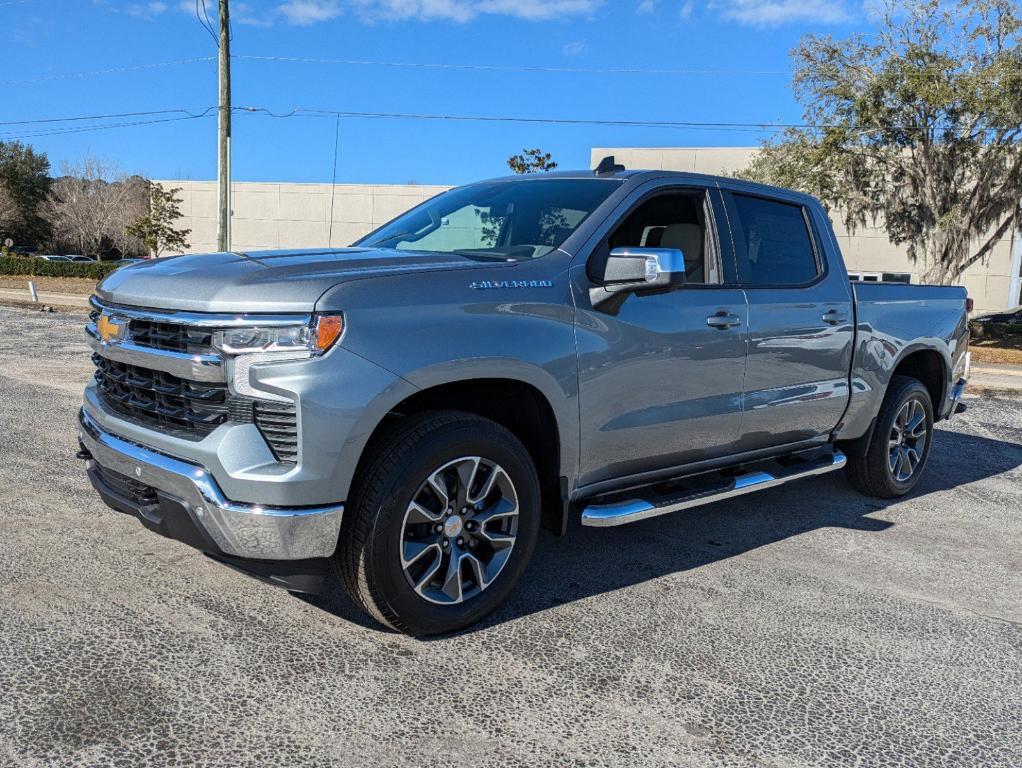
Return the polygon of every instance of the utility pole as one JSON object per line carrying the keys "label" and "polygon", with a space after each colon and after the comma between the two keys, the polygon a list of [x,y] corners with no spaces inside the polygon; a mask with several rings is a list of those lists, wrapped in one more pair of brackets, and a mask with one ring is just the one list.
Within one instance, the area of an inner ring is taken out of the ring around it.
{"label": "utility pole", "polygon": [[219,0],[219,44],[218,67],[219,98],[218,119],[218,210],[217,247],[219,251],[231,251],[231,117],[230,50],[230,26],[228,0]]}

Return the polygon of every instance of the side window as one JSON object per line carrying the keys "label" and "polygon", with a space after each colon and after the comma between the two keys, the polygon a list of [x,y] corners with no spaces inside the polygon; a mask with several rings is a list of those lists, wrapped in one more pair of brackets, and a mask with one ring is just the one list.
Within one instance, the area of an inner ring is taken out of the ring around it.
{"label": "side window", "polygon": [[607,251],[620,247],[658,247],[680,249],[685,256],[686,272],[686,284],[716,284],[721,282],[717,265],[716,241],[713,235],[706,197],[703,192],[677,192],[657,195],[644,201],[627,216],[608,238]]}
{"label": "side window", "polygon": [[798,285],[811,282],[819,275],[820,271],[804,211],[801,206],[739,194],[731,194],[738,219],[738,229],[745,246],[739,244],[737,256],[739,281],[745,286]]}

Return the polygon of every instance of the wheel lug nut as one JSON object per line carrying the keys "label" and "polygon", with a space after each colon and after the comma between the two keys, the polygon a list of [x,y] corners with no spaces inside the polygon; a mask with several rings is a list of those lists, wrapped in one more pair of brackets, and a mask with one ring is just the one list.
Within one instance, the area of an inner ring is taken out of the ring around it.
{"label": "wheel lug nut", "polygon": [[476,529],[476,525],[475,521],[466,521],[466,529],[470,531],[474,531]]}
{"label": "wheel lug nut", "polygon": [[446,538],[441,543],[442,547],[446,549],[450,546],[450,540]]}
{"label": "wheel lug nut", "polygon": [[440,533],[444,530],[442,524],[438,523],[433,526],[433,531],[436,533]]}
{"label": "wheel lug nut", "polygon": [[463,538],[459,537],[457,541],[458,546],[464,546],[465,542]]}

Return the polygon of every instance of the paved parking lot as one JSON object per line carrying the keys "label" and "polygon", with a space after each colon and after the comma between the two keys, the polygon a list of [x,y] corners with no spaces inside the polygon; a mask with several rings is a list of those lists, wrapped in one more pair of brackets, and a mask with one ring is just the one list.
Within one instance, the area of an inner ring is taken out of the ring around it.
{"label": "paved parking lot", "polygon": [[74,414],[90,368],[78,317],[0,309],[0,765],[352,765],[965,766],[1022,765],[1022,399],[970,399],[970,411],[940,429],[927,475],[913,497],[891,504],[859,497],[836,475],[624,528],[573,530],[568,539],[542,538],[533,564],[510,605],[477,629],[458,636],[419,642],[372,627],[334,588],[323,598],[302,599],[238,575],[104,507],[92,492],[74,455]]}

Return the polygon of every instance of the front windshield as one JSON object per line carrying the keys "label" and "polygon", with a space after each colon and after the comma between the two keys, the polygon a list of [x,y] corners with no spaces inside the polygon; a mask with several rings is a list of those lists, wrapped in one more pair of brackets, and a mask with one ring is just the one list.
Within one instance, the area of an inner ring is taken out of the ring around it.
{"label": "front windshield", "polygon": [[482,260],[522,260],[540,257],[558,248],[567,238],[617,187],[619,181],[608,179],[530,179],[510,182],[485,182],[455,189],[440,195],[396,219],[360,241],[355,245],[413,251],[452,253]]}

